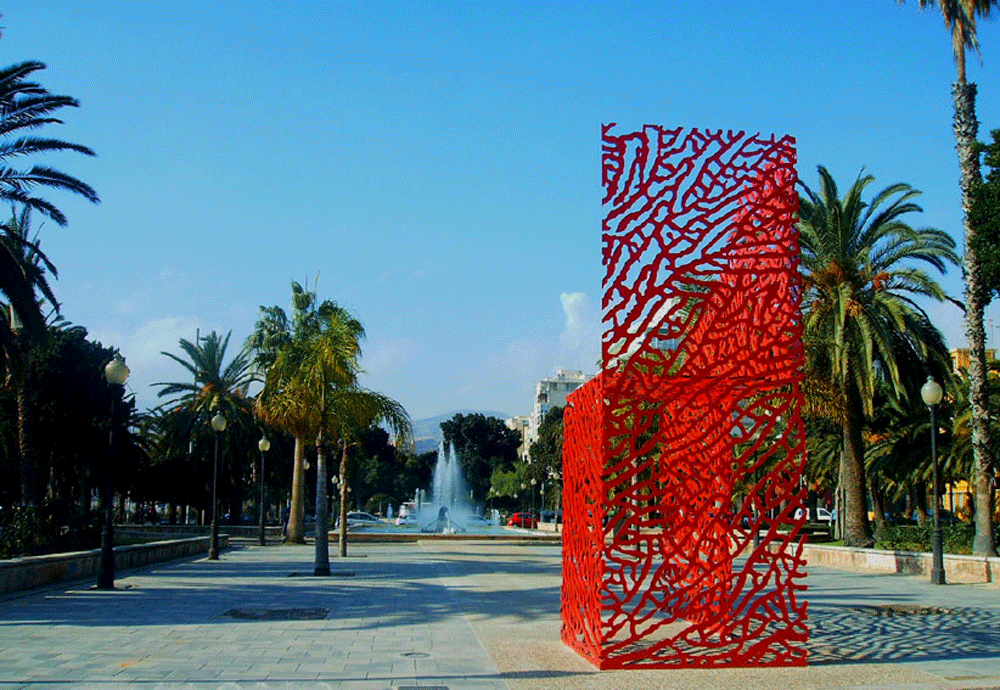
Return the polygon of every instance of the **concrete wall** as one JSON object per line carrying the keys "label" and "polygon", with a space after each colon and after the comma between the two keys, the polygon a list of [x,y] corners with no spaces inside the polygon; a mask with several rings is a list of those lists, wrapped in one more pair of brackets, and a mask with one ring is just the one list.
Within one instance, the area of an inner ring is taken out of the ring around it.
{"label": "concrete wall", "polygon": [[[91,577],[96,578],[100,565],[100,548],[89,551],[74,552],[0,560],[0,594],[39,587],[59,582]],[[208,536],[115,547],[115,573],[148,565],[154,563],[178,559],[207,553],[210,540]],[[220,534],[219,541],[220,550],[228,547],[228,536]]]}
{"label": "concrete wall", "polygon": [[[206,536],[210,534],[210,526],[157,524],[159,525],[119,525],[115,527],[116,533],[132,535],[144,538],[159,536],[164,539],[172,539],[193,536]],[[232,537],[255,539],[259,537],[259,525],[219,525],[219,534],[226,534]],[[281,539],[281,526],[265,526],[265,535],[267,539]],[[312,535],[311,526],[307,526],[307,535]]]}
{"label": "concrete wall", "polygon": [[[898,573],[930,576],[933,556],[929,553],[879,550],[807,544],[802,549],[808,565],[824,566],[855,571],[890,574]],[[954,583],[1000,583],[1000,558],[977,556],[953,555],[945,554],[944,561],[946,581]]]}

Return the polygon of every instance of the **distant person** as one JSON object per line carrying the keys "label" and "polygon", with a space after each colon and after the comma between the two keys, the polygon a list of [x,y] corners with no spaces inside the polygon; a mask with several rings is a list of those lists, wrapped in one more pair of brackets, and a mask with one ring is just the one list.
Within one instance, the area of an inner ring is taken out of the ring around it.
{"label": "distant person", "polygon": [[290,514],[289,508],[287,506],[282,509],[281,514],[281,531],[282,537],[287,537],[288,526]]}

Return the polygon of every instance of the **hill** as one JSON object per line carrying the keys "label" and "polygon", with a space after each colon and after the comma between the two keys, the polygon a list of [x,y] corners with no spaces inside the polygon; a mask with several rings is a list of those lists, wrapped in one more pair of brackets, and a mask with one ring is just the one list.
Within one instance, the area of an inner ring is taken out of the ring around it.
{"label": "hill", "polygon": [[507,419],[512,415],[507,415],[501,412],[480,410],[462,409],[439,415],[412,421],[413,433],[417,454],[437,449],[442,439],[442,434],[440,426],[441,422],[447,421],[457,414],[481,414],[487,417],[495,417],[503,420]]}

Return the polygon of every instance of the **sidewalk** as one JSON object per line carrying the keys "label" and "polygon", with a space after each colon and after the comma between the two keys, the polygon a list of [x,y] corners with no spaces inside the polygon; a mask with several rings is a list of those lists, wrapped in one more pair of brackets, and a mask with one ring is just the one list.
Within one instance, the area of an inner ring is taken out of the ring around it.
{"label": "sidewalk", "polygon": [[[407,688],[492,689],[745,688],[1000,688],[1000,585],[951,585],[939,588],[909,576],[871,576],[813,567],[810,572],[810,668],[634,671],[597,671],[559,641],[560,547],[492,542],[422,542],[414,544],[353,544],[348,559],[331,558],[332,578],[312,578],[312,546],[249,546],[224,552],[221,561],[174,562],[120,577],[117,592],[89,590],[91,582],[0,598],[0,688],[321,688],[368,689]],[[931,615],[887,615],[881,604],[918,605],[948,609]]]}

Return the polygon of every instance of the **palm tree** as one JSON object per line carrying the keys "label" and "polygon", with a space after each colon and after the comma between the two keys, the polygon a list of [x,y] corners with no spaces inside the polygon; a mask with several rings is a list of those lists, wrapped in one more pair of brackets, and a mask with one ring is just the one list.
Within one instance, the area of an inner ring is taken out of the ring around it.
{"label": "palm tree", "polygon": [[973,460],[973,480],[976,511],[975,515],[976,531],[972,553],[979,555],[996,555],[992,517],[995,503],[995,489],[992,473],[987,395],[984,313],[987,302],[986,293],[981,284],[981,268],[973,247],[975,231],[969,217],[974,201],[973,190],[982,182],[977,144],[978,124],[975,106],[977,86],[966,81],[966,52],[978,49],[976,22],[978,17],[988,17],[991,10],[1000,6],[999,0],[918,0],[920,9],[938,4],[946,27],[951,33],[953,52],[957,69],[957,78],[952,90],[955,114],[953,126],[959,160],[966,249],[964,256],[966,332],[970,355],[969,378]]}
{"label": "palm tree", "polygon": [[[255,443],[259,427],[254,423],[252,404],[247,391],[253,380],[249,355],[246,349],[241,350],[226,365],[225,360],[231,332],[223,337],[214,331],[206,336],[197,336],[194,343],[182,338],[178,343],[188,359],[166,352],[161,353],[177,362],[192,375],[192,382],[154,383],[161,387],[158,397],[174,396],[165,405],[167,414],[176,419],[175,433],[192,440],[203,435],[210,418],[216,413],[220,413],[227,418],[227,430],[223,441],[231,459],[234,491],[229,492],[231,514],[239,516],[239,492],[242,486],[238,459],[249,457],[251,441]],[[247,452],[233,452],[238,446]]]}
{"label": "palm tree", "polygon": [[337,390],[354,384],[358,370],[360,342],[365,332],[360,322],[340,307],[328,312],[317,329],[309,327],[279,350],[272,364],[268,367],[264,387],[258,399],[258,412],[264,420],[301,438],[314,437],[317,452],[316,521],[316,575],[330,574],[326,544],[327,524],[327,469],[325,449],[330,428],[330,404]]}
{"label": "palm tree", "polygon": [[330,406],[330,418],[334,429],[338,430],[340,437],[341,456],[339,470],[340,505],[338,544],[340,557],[347,557],[347,522],[346,517],[348,497],[348,452],[350,447],[358,444],[361,432],[378,424],[386,425],[396,438],[397,446],[405,444],[405,440],[412,436],[412,428],[409,417],[402,405],[393,399],[370,390],[349,386],[337,390]]}
{"label": "palm tree", "polygon": [[29,135],[33,131],[46,125],[62,123],[51,114],[63,107],[77,107],[79,103],[71,97],[54,95],[29,78],[33,73],[45,68],[44,63],[29,61],[0,69],[0,199],[20,205],[23,211],[4,227],[3,247],[0,251],[0,290],[7,299],[0,336],[7,379],[15,387],[18,404],[18,424],[22,502],[35,503],[38,497],[26,395],[28,387],[23,379],[27,372],[26,359],[30,347],[45,338],[46,328],[35,295],[36,288],[58,311],[58,304],[44,278],[44,269],[55,275],[55,268],[41,252],[37,240],[28,241],[29,211],[35,209],[61,225],[67,224],[64,214],[50,202],[32,193],[38,187],[71,191],[95,203],[100,201],[95,191],[82,181],[48,166],[34,165],[27,170],[11,167],[13,159],[47,152],[74,151],[91,156],[95,153],[87,147],[61,140]]}
{"label": "palm tree", "polygon": [[[260,307],[260,316],[246,345],[253,356],[253,361],[258,373],[266,379],[267,372],[283,351],[321,331],[325,323],[336,314],[341,315],[342,310],[334,302],[327,300],[317,304],[316,291],[308,291],[297,282],[292,281],[292,319],[280,306]],[[257,410],[264,420],[276,420],[269,422],[291,433],[295,440],[293,467],[291,505],[286,537],[286,541],[304,543],[305,463],[305,452],[310,439],[315,435],[314,426],[307,415],[301,418],[283,414],[282,409],[258,405]],[[365,335],[357,322],[359,340]]]}
{"label": "palm tree", "polygon": [[359,321],[342,308],[334,306],[322,315],[320,329],[296,339],[281,350],[268,370],[264,388],[257,404],[266,420],[295,434],[313,433],[317,452],[315,559],[314,575],[329,575],[327,507],[328,502],[326,449],[331,441],[338,438],[341,447],[340,480],[340,554],[346,556],[347,457],[349,447],[356,443],[360,432],[382,421],[402,436],[410,431],[409,420],[401,405],[385,396],[357,387],[358,362],[361,353],[360,342],[365,332]]}
{"label": "palm tree", "polygon": [[900,352],[907,350],[937,372],[947,367],[947,354],[932,346],[942,341],[923,310],[912,299],[917,296],[945,300],[945,292],[928,274],[910,264],[924,263],[943,273],[947,262],[958,262],[953,240],[944,232],[931,228],[914,229],[901,220],[904,215],[922,210],[910,200],[920,193],[905,184],[890,185],[867,203],[861,197],[874,177],[859,176],[842,200],[828,170],[819,166],[820,192],[816,193],[803,183],[799,202],[804,328],[808,367],[829,379],[842,403],[843,449],[841,470],[845,499],[842,509],[846,544],[854,546],[871,545],[871,533],[866,510],[863,431],[865,416],[871,414],[876,377],[885,378],[893,395],[905,396],[899,365]]}
{"label": "palm tree", "polygon": [[48,201],[32,194],[34,188],[43,187],[74,192],[95,203],[99,201],[98,195],[90,186],[78,179],[48,166],[35,165],[25,171],[8,167],[10,159],[46,152],[75,151],[90,156],[96,155],[92,150],[84,146],[56,139],[25,135],[47,124],[61,124],[61,120],[52,117],[52,113],[64,107],[76,107],[80,104],[73,97],[52,95],[37,83],[27,80],[33,73],[46,67],[42,62],[28,61],[0,70],[0,198],[37,210],[63,227],[67,221],[63,213]]}
{"label": "palm tree", "polygon": [[0,348],[6,381],[14,390],[17,408],[18,442],[20,462],[21,503],[34,504],[39,498],[39,488],[36,473],[36,462],[32,431],[32,417],[29,396],[31,390],[28,357],[32,347],[44,341],[47,336],[47,327],[36,291],[57,310],[59,306],[46,279],[46,270],[55,277],[56,269],[41,250],[38,238],[30,238],[30,207],[23,207],[19,213],[13,208],[11,219],[0,226],[0,290],[7,300],[0,316]]}

